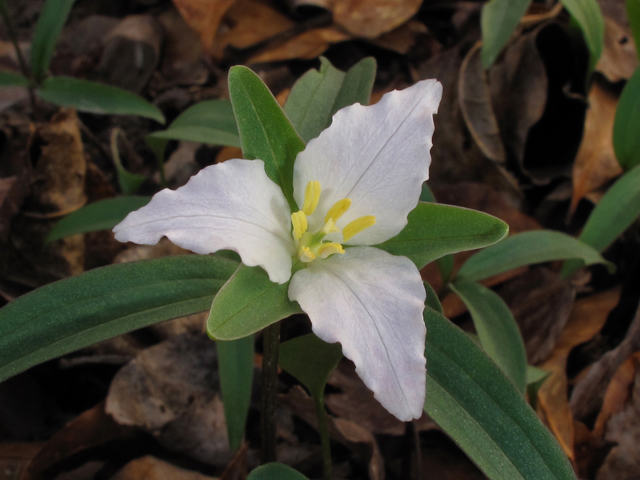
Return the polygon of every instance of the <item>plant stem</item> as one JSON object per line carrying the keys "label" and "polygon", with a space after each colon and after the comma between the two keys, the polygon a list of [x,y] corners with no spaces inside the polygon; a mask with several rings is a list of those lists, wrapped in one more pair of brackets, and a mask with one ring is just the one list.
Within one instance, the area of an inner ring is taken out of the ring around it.
{"label": "plant stem", "polygon": [[278,360],[280,329],[280,321],[264,329],[263,334],[263,353],[262,376],[261,407],[261,429],[262,443],[261,460],[263,464],[276,461],[276,428],[275,424],[276,410],[276,401],[278,378]]}
{"label": "plant stem", "polygon": [[323,480],[331,480],[332,468],[332,464],[329,433],[327,421],[327,417],[322,394],[318,395],[314,395],[314,400],[318,422],[318,430],[320,435],[323,459]]}
{"label": "plant stem", "polygon": [[39,116],[34,91],[34,80],[32,76],[31,71],[25,60],[18,43],[17,35],[12,23],[5,0],[0,0],[0,13],[7,28],[8,33],[15,50],[16,54],[22,74],[29,80],[29,84],[28,91],[31,108],[35,119],[38,120]]}

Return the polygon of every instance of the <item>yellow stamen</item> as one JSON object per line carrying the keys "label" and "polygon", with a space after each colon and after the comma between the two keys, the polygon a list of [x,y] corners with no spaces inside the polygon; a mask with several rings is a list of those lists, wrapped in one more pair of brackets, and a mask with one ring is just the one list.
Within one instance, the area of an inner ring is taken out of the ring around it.
{"label": "yellow stamen", "polygon": [[331,233],[338,232],[341,230],[335,226],[335,223],[333,219],[329,219],[325,224],[321,230],[321,232],[325,234],[326,235]]}
{"label": "yellow stamen", "polygon": [[311,215],[315,210],[318,204],[320,196],[321,191],[321,187],[319,181],[310,181],[307,185],[305,191],[304,203],[303,205],[302,212],[307,215]]}
{"label": "yellow stamen", "polygon": [[295,240],[299,240],[302,236],[308,229],[308,222],[306,216],[301,210],[292,214],[291,215],[291,220],[293,228],[294,238]]}
{"label": "yellow stamen", "polygon": [[316,256],[309,248],[305,246],[300,249],[299,253],[299,257],[302,262],[307,263],[311,262],[312,261],[316,258]]}
{"label": "yellow stamen", "polygon": [[345,242],[349,240],[359,233],[372,226],[376,224],[376,217],[369,215],[367,216],[359,217],[351,222],[343,228],[343,241]]}
{"label": "yellow stamen", "polygon": [[343,254],[344,250],[340,244],[334,243],[324,243],[318,250],[318,256],[323,259],[331,255],[338,253]]}
{"label": "yellow stamen", "polygon": [[348,198],[344,198],[334,204],[328,212],[325,217],[325,223],[331,219],[335,222],[348,210],[351,205],[351,200]]}

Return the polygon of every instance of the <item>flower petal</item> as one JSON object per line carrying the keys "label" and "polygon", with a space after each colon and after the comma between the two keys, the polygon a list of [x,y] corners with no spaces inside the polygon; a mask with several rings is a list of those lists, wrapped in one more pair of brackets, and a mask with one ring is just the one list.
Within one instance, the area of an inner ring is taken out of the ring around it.
{"label": "flower petal", "polygon": [[357,373],[382,405],[400,420],[407,421],[421,416],[425,395],[426,373],[424,351],[426,330],[422,315],[426,294],[419,272],[413,263],[405,257],[394,256],[373,247],[349,248],[344,255],[335,255],[323,261],[315,261],[293,275],[289,289],[289,298],[298,302],[303,310],[309,315],[314,333],[324,341],[341,343],[344,355],[355,363]]}
{"label": "flower petal", "polygon": [[289,206],[280,188],[266,176],[263,161],[233,159],[206,168],[190,179],[188,183],[175,191],[166,189],[156,194],[148,205],[130,214],[114,228],[115,238],[120,241],[149,245],[155,244],[164,236],[180,247],[202,254],[212,253],[218,250],[229,249],[239,252],[244,264],[250,266],[258,265],[265,269],[271,281],[282,284],[290,279],[292,264],[291,256],[295,251],[290,231]]}
{"label": "flower petal", "polygon": [[433,115],[436,111],[442,94],[442,85],[434,80],[424,80],[404,90],[387,93],[378,103],[372,106],[352,105],[341,110],[334,115],[332,124],[315,139],[311,140],[304,151],[298,154],[294,167],[294,198],[302,206],[306,184],[310,181],[319,181],[322,189],[319,205],[310,219],[310,229],[320,229],[324,216],[334,203],[344,198],[352,199],[351,207],[337,223],[340,228],[357,218],[368,215],[376,216],[376,225],[362,232],[346,243],[354,245],[373,245],[384,242],[398,234],[407,223],[407,215],[417,205],[423,182],[428,179],[431,141],[434,130]]}

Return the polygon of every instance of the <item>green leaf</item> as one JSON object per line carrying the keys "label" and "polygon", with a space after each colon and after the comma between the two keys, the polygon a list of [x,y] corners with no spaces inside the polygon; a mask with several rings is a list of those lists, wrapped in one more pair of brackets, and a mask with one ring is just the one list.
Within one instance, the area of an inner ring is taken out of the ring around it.
{"label": "green leaf", "polygon": [[13,72],[6,70],[0,70],[0,87],[29,87],[29,80],[25,77],[19,73]]}
{"label": "green leaf", "polygon": [[207,322],[207,332],[213,340],[233,340],[250,335],[282,319],[294,314],[302,312],[298,304],[289,300],[288,295],[289,283],[281,285],[271,282],[266,272],[260,267],[247,267],[242,263],[233,275],[216,296],[213,302]]}
{"label": "green leaf", "polygon": [[237,267],[237,263],[214,256],[184,255],[108,266],[89,271],[78,276],[53,283],[22,296],[0,309],[0,382],[35,365],[112,337],[159,322],[196,313],[207,309],[218,291]]}
{"label": "green leaf", "polygon": [[144,175],[130,173],[123,167],[121,160],[117,142],[118,136],[122,131],[118,128],[113,128],[111,136],[111,150],[112,156],[116,169],[119,185],[121,190],[124,195],[134,195],[146,180]]}
{"label": "green leaf", "polygon": [[[579,238],[584,243],[599,251],[603,251],[640,216],[640,164],[619,178],[609,189],[592,212]],[[566,263],[561,274],[566,277],[580,268],[584,263],[571,261]]]}
{"label": "green leaf", "polygon": [[529,365],[527,367],[527,394],[529,401],[531,405],[534,410],[536,409],[538,392],[539,390],[546,380],[552,373]]}
{"label": "green leaf", "polygon": [[267,175],[281,187],[292,211],[297,211],[298,208],[293,197],[293,165],[297,154],[305,148],[305,144],[293,127],[269,90],[259,77],[247,67],[235,66],[230,69],[228,82],[231,101],[238,126],[243,154],[246,159],[260,159],[264,161]]}
{"label": "green leaf", "polygon": [[490,215],[476,211],[459,207],[421,202],[408,216],[408,224],[402,232],[395,237],[377,246],[377,247],[395,255],[407,256],[416,264],[419,269],[431,262],[445,255],[462,251],[485,247],[501,240],[508,232],[508,225],[502,221]]}
{"label": "green leaf", "polygon": [[144,206],[151,200],[151,197],[141,196],[122,196],[114,198],[102,200],[85,206],[68,215],[57,223],[49,233],[46,239],[47,243],[72,235],[103,230],[110,230],[123,220],[127,214]]}
{"label": "green leaf", "polygon": [[57,40],[68,17],[74,0],[47,0],[41,9],[39,19],[33,37],[31,52],[31,67],[32,73],[37,81],[41,81],[47,73]]}
{"label": "green leaf", "polygon": [[432,191],[427,184],[428,183],[423,183],[421,194],[419,200],[421,202],[433,203],[437,203],[437,202],[434,195]]}
{"label": "green leaf", "polygon": [[481,58],[484,68],[489,68],[494,62],[510,38],[529,6],[532,0],[491,0],[483,6],[481,14],[482,46]]}
{"label": "green leaf", "polygon": [[423,282],[425,287],[426,293],[426,302],[425,302],[427,306],[441,314],[444,314],[443,308],[441,304],[437,294],[431,285],[427,282]]}
{"label": "green leaf", "polygon": [[278,463],[268,463],[253,470],[246,479],[249,480],[309,480],[309,479],[292,468],[286,465]]}
{"label": "green leaf", "polygon": [[254,365],[254,339],[251,335],[244,338],[232,341],[220,341],[216,343],[221,389],[230,447],[233,450],[237,450],[242,442],[250,404]]}
{"label": "green leaf", "polygon": [[279,365],[303,384],[310,392],[312,397],[319,398],[323,397],[326,383],[330,374],[335,368],[343,356],[340,344],[330,344],[323,341],[313,334],[307,334],[280,344],[279,357]]}
{"label": "green leaf", "polygon": [[597,0],[561,0],[562,4],[569,12],[581,28],[586,43],[590,53],[590,67],[592,71],[601,55],[604,47],[604,19],[599,5]]}
{"label": "green leaf", "polygon": [[60,106],[73,107],[80,111],[97,114],[116,115],[135,115],[152,119],[161,123],[165,122],[164,116],[159,109],[136,94],[113,86],[75,78],[59,76],[47,78],[37,92],[38,96],[47,101]]}
{"label": "green leaf", "polygon": [[326,128],[330,125],[333,115],[340,109],[358,102],[364,105],[368,104],[375,77],[376,63],[374,58],[363,59],[346,73],[336,69],[326,58],[322,57],[320,71],[310,70],[297,81],[288,97],[283,110],[302,138],[306,142],[316,137]]}
{"label": "green leaf", "polygon": [[187,109],[174,120],[166,130],[152,133],[147,138],[167,140],[180,140],[196,142],[212,145],[220,145],[240,147],[240,139],[231,103],[225,99],[200,102]]}
{"label": "green leaf", "polygon": [[640,164],[640,68],[638,68],[626,84],[620,97],[615,117],[613,131],[613,143],[616,157],[620,165],[626,170],[630,170]]}
{"label": "green leaf", "polygon": [[627,13],[630,25],[634,39],[636,47],[636,51],[639,58],[640,58],[640,0],[627,0],[626,5]]}
{"label": "green leaf", "polygon": [[548,230],[537,230],[518,234],[507,238],[498,244],[480,251],[471,257],[461,268],[458,272],[458,277],[463,277],[469,280],[477,281],[520,267],[533,264],[553,261],[579,258],[588,265],[599,263],[608,264],[594,248],[583,242],[568,235],[559,232]]}
{"label": "green leaf", "polygon": [[520,392],[524,395],[527,383],[527,360],[524,342],[517,324],[509,308],[495,292],[475,282],[460,280],[449,286],[464,302],[471,314],[476,331],[483,349],[512,381]]}
{"label": "green leaf", "polygon": [[482,350],[458,328],[437,312],[427,307],[424,314],[428,333],[425,351],[428,366],[425,411],[462,449],[491,480],[576,480],[572,467],[553,436],[541,422],[514,386]]}

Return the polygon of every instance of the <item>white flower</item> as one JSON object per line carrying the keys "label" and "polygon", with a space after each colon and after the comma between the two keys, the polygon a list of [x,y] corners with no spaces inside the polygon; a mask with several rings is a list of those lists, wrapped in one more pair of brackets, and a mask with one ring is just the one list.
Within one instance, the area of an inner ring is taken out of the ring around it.
{"label": "white flower", "polygon": [[[426,295],[418,269],[410,260],[372,247],[397,235],[407,225],[407,215],[417,205],[423,182],[428,179],[433,121],[442,93],[442,86],[436,80],[426,80],[404,90],[388,93],[374,106],[353,105],[340,110],[333,118],[333,123],[297,155],[294,167],[294,197],[301,211],[292,214],[282,191],[266,174],[263,161],[234,159],[205,168],[176,191],[164,190],[155,195],[148,205],[131,214],[113,229],[119,241],[151,245],[166,236],[175,244],[203,255],[227,248],[238,252],[245,265],[263,267],[272,282],[283,284],[290,280],[289,295],[309,315],[314,333],[324,341],[341,343],[345,355],[355,363],[357,372],[383,406],[404,422],[421,416],[425,393],[426,373],[424,351],[426,331],[422,316]],[[305,264],[292,277],[292,262]]]}

